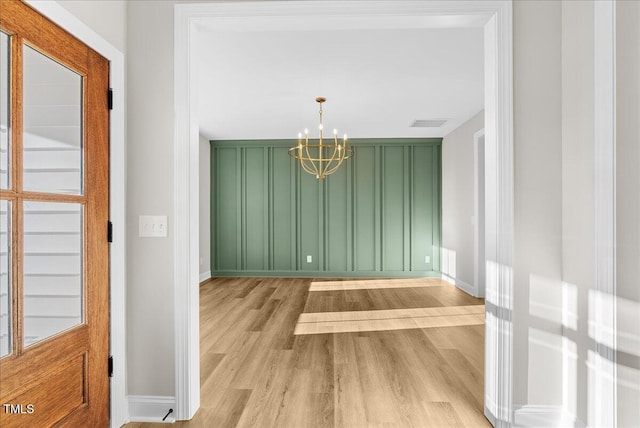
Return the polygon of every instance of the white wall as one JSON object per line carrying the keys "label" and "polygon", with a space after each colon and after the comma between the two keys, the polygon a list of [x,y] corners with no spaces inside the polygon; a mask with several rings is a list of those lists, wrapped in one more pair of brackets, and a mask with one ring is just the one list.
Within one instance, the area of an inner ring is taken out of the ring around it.
{"label": "white wall", "polygon": [[474,133],[484,128],[484,112],[482,111],[444,137],[442,145],[442,243],[443,251],[442,272],[449,277],[472,287],[478,286],[474,283],[474,229],[472,221],[474,214]]}
{"label": "white wall", "polygon": [[616,67],[617,90],[616,109],[617,116],[616,131],[616,159],[617,173],[616,177],[617,265],[616,273],[617,287],[617,328],[618,426],[623,427],[637,426],[640,420],[640,205],[640,20],[640,2],[619,1],[617,4],[616,37],[617,62]]}
{"label": "white wall", "polygon": [[513,362],[513,400],[515,405],[542,406],[562,405],[561,277],[562,263],[561,111],[561,2],[521,0],[513,3],[514,55],[514,154],[515,232],[514,253]]}
{"label": "white wall", "polygon": [[[115,46],[127,54],[127,235],[127,382],[129,395],[174,396],[173,282],[173,242],[171,218],[173,207],[173,114],[172,109],[173,95],[173,2],[129,1],[73,1],[61,0],[60,4]],[[138,238],[138,215],[169,215],[168,238]]]}
{"label": "white wall", "polygon": [[[173,237],[172,233],[173,193],[173,9],[174,1],[119,0],[109,1],[83,1],[59,0],[60,4],[112,44],[127,54],[127,95],[127,135],[127,306],[127,389],[128,395],[175,396],[174,388]],[[138,238],[138,215],[168,215],[168,238]]]}
{"label": "white wall", "polygon": [[199,185],[199,203],[200,207],[199,214],[199,244],[200,266],[199,270],[201,282],[211,276],[211,244],[210,221],[211,182],[210,167],[211,163],[210,156],[210,142],[205,138],[200,135],[199,148],[199,172],[200,176]]}
{"label": "white wall", "polygon": [[[174,352],[173,221],[173,202],[174,198],[173,165],[174,116],[173,111],[173,1],[127,1],[128,63],[127,69],[128,89],[127,99],[128,117],[127,183],[128,263],[128,312],[128,394],[136,395],[175,396]],[[168,238],[138,238],[138,215],[168,215]]]}
{"label": "white wall", "polygon": [[119,50],[126,54],[126,42],[127,38],[126,27],[126,0],[58,0],[58,3],[74,15]]}

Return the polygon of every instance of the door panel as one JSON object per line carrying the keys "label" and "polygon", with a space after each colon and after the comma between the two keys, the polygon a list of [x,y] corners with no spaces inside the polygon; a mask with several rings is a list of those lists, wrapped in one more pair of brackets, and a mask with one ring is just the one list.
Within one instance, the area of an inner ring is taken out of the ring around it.
{"label": "door panel", "polygon": [[11,57],[0,63],[1,81],[10,82],[1,94],[10,111],[0,147],[0,173],[6,173],[0,191],[0,358],[0,426],[81,426],[100,427],[109,425],[109,386],[107,369],[109,328],[108,246],[106,232],[108,217],[108,61],[19,0],[4,0],[0,9],[0,28],[5,35],[1,40]]}
{"label": "door panel", "polygon": [[[80,408],[86,401],[84,386],[86,379],[85,355],[80,355],[51,369],[45,378],[37,379],[13,395],[6,398],[4,402],[13,403],[20,403],[20,413],[10,418],[3,418],[3,428],[31,426],[36,410],[38,414],[38,426],[49,426],[59,421],[59,414],[68,414]],[[57,391],[53,395],[47,391]]]}

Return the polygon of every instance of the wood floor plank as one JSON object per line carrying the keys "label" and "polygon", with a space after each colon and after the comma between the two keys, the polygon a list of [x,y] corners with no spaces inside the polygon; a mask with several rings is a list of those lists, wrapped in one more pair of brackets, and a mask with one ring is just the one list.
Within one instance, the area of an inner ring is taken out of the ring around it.
{"label": "wood floor plank", "polygon": [[[394,427],[490,427],[483,413],[484,301],[470,296],[437,278],[402,280],[327,280],[308,278],[218,278],[200,286],[201,334],[201,407],[191,421],[176,422],[176,427],[293,427],[329,428]],[[330,333],[321,329],[323,323],[361,325],[350,329],[336,327]],[[163,428],[166,424],[128,424],[127,428]],[[300,325],[315,329],[314,334],[294,335]],[[384,327],[388,322],[395,323],[393,328]],[[315,291],[308,291],[313,281]]]}
{"label": "wood floor plank", "polygon": [[251,395],[252,390],[248,389],[237,389],[229,388],[225,393],[221,402],[216,408],[209,412],[208,422],[208,426],[215,427],[235,427],[242,414]]}
{"label": "wood floor plank", "polygon": [[460,387],[466,389],[474,398],[478,408],[483,407],[483,373],[473,367],[459,350],[455,349],[444,349],[439,351],[446,360],[447,364],[451,369],[450,373],[457,379],[456,384]]}
{"label": "wood floor plank", "polygon": [[338,428],[354,427],[366,421],[365,402],[364,393],[357,366],[358,362],[354,344],[354,334],[338,334],[333,336],[334,340],[334,371],[333,375],[334,395],[334,416],[335,426]]}

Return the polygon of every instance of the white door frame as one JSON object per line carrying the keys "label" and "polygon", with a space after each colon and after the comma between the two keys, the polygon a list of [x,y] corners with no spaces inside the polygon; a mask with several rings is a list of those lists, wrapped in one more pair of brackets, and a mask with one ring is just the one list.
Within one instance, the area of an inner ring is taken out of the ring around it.
{"label": "white door frame", "polygon": [[[485,133],[484,128],[474,133],[473,138],[474,168],[474,217],[473,227],[474,241],[474,281],[475,297],[484,297],[485,293],[486,275],[481,275],[481,266],[486,265],[486,260],[484,256],[484,239],[481,247],[480,237],[485,235],[485,223],[480,221],[480,211],[483,211],[482,219],[484,218],[485,202],[484,194],[481,199],[478,191],[480,186],[484,186],[484,172],[482,177],[482,183],[479,182],[479,172],[481,164],[484,170],[485,161],[484,156],[484,137]],[[482,154],[479,151],[481,138],[483,146]],[[480,250],[482,246],[482,258],[480,255]]]}
{"label": "white door frame", "polygon": [[277,1],[176,4],[174,11],[174,101],[175,105],[174,188],[175,242],[174,259],[176,420],[191,419],[200,405],[199,379],[198,210],[199,205],[197,92],[195,71],[191,63],[195,50],[194,35],[198,21],[213,20],[224,22],[246,20],[256,22],[284,17],[373,16],[406,16],[461,15],[479,17],[484,21],[485,77],[485,144],[487,180],[486,204],[487,314],[485,353],[485,413],[496,426],[507,426],[512,422],[511,369],[512,253],[513,249],[513,150],[512,55],[512,0],[482,1]]}
{"label": "white door frame", "polygon": [[588,422],[594,426],[617,426],[617,382],[616,339],[617,335],[616,278],[616,80],[616,0],[594,2],[594,174],[595,261],[595,290],[590,297],[593,311],[590,315],[590,323],[593,327],[592,337],[595,341],[595,353],[588,361],[593,377],[590,381],[588,396],[589,409]]}
{"label": "white door frame", "polygon": [[128,406],[126,396],[126,369],[125,280],[126,241],[125,229],[125,98],[125,79],[124,54],[56,2],[37,0],[27,0],[28,4],[60,26],[104,57],[110,61],[110,88],[114,90],[113,107],[110,113],[110,219],[113,223],[113,241],[110,245],[110,353],[113,357],[114,369],[110,384],[111,428],[119,427],[128,421]]}

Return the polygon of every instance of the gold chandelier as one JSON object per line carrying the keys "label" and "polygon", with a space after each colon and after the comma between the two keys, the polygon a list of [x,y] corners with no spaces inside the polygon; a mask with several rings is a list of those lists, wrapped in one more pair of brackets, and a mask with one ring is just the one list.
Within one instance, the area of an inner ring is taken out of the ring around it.
{"label": "gold chandelier", "polygon": [[304,130],[304,142],[302,133],[298,133],[298,142],[296,146],[292,147],[288,150],[290,156],[299,160],[302,167],[306,172],[316,176],[317,179],[324,179],[326,176],[336,172],[345,159],[348,159],[353,156],[352,148],[347,147],[347,134],[344,135],[341,144],[338,139],[337,130],[334,129],[333,143],[323,143],[323,115],[322,104],[327,100],[321,96],[315,99],[320,104],[319,115],[320,119],[319,130],[319,139],[317,144],[310,144],[308,128]]}

